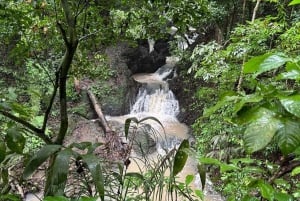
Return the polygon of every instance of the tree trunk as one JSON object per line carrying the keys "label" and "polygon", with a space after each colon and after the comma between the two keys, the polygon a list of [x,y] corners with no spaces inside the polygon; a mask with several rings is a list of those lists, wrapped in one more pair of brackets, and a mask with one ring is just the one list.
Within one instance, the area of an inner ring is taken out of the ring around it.
{"label": "tree trunk", "polygon": [[99,104],[97,101],[96,97],[95,96],[92,92],[93,91],[87,90],[87,93],[91,101],[100,121],[101,125],[102,126],[105,133],[105,134],[110,133],[112,133],[112,129],[109,126],[107,122]]}

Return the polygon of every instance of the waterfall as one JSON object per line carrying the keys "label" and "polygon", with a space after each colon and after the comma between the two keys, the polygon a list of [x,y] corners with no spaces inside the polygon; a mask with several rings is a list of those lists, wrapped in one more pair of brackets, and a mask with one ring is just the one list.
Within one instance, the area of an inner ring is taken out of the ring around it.
{"label": "waterfall", "polygon": [[134,78],[137,81],[142,83],[142,87],[139,90],[135,103],[131,106],[131,110],[130,114],[136,116],[153,116],[165,121],[177,121],[176,117],[180,111],[179,107],[179,103],[174,94],[169,88],[168,84],[165,80],[173,71],[174,65],[170,62],[160,68],[154,73],[145,75],[146,74],[135,75]]}

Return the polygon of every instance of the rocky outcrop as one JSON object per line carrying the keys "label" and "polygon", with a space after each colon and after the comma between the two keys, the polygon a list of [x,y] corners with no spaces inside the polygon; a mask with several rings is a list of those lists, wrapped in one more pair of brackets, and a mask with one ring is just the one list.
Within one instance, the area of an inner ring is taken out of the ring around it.
{"label": "rocky outcrop", "polygon": [[167,40],[164,40],[160,39],[162,40],[158,40],[154,43],[154,47],[150,53],[150,47],[148,41],[149,40],[141,40],[138,42],[138,46],[136,48],[132,48],[125,52],[124,55],[127,59],[127,63],[128,67],[132,73],[132,74],[139,73],[152,73],[154,72],[160,67],[166,63],[166,56],[170,56],[169,49],[169,45]]}

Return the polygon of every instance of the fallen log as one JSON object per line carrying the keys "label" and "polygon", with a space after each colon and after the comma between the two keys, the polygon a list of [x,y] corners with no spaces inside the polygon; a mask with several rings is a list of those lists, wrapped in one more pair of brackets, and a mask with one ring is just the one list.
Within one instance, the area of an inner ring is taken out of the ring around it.
{"label": "fallen log", "polygon": [[108,126],[107,120],[106,120],[104,115],[98,102],[97,101],[96,97],[95,96],[92,91],[88,90],[87,91],[88,96],[91,101],[95,111],[97,115],[101,125],[102,126],[104,131],[106,135],[113,132],[109,125]]}

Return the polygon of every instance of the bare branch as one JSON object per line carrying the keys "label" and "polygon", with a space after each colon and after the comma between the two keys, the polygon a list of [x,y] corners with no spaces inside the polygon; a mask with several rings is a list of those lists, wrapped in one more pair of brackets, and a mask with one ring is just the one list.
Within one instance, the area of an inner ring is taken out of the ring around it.
{"label": "bare branch", "polygon": [[46,111],[45,111],[43,123],[41,131],[45,132],[49,116],[55,99],[59,85],[59,72],[60,71],[56,72],[56,79],[54,85],[54,87],[51,99]]}
{"label": "bare branch", "polygon": [[79,37],[79,41],[85,40],[87,38],[96,34],[100,32],[100,30],[97,31],[92,33],[91,33],[81,37],[80,39]]}
{"label": "bare branch", "polygon": [[42,130],[36,127],[30,123],[10,113],[6,111],[0,110],[0,113],[5,116],[14,121],[19,123],[30,130],[34,132],[35,135],[42,139],[45,143],[49,144],[53,144],[52,143],[51,139],[47,136],[45,134]]}
{"label": "bare branch", "polygon": [[70,43],[69,42],[67,38],[67,36],[66,32],[62,26],[62,24],[61,23],[57,21],[57,25],[60,31],[64,41],[67,47],[68,46],[69,46]]}

